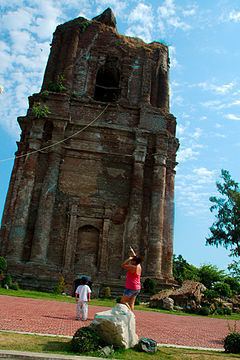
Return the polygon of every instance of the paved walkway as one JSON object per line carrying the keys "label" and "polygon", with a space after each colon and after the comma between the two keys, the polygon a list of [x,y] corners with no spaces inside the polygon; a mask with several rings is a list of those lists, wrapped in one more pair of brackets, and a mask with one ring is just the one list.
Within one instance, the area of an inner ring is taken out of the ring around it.
{"label": "paved walkway", "polygon": [[[90,324],[94,317],[94,313],[106,310],[108,308],[93,306],[89,305],[89,320],[84,322],[74,320],[76,304],[54,301],[39,300],[24,298],[20,298],[9,296],[0,296],[0,330],[10,330],[23,332],[72,336],[79,327],[86,326]],[[222,319],[215,319],[204,317],[183,316],[143,311],[135,311],[137,333],[140,337],[143,336],[152,338],[161,344],[170,344],[194,347],[198,347],[218,349],[223,349],[223,340],[229,331],[229,326],[234,327],[234,321],[229,321]],[[237,330],[240,331],[240,321],[237,322]]]}

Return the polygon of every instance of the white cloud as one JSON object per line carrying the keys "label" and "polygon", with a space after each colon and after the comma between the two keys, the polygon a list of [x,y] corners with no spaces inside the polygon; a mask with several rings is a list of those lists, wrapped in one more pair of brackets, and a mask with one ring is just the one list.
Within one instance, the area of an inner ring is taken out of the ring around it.
{"label": "white cloud", "polygon": [[235,85],[234,82],[226,83],[228,84],[216,85],[209,82],[201,82],[197,84],[190,85],[190,87],[198,87],[204,89],[202,90],[210,91],[215,92],[213,93],[224,95],[228,93],[232,90]]}
{"label": "white cloud", "polygon": [[177,60],[176,55],[176,48],[173,46],[169,46],[169,52],[170,60],[170,64],[171,68],[175,68],[180,66]]}
{"label": "white cloud", "polygon": [[229,16],[229,20],[235,22],[240,22],[240,11],[239,11],[234,10],[230,12]]}
{"label": "white cloud", "polygon": [[233,114],[229,113],[231,114],[226,114],[224,117],[229,120],[233,120],[240,121],[240,115]]}
{"label": "white cloud", "polygon": [[152,32],[154,20],[152,11],[152,7],[143,3],[138,3],[136,7],[131,11],[128,17],[128,22],[130,25],[127,30],[126,35],[138,37],[142,38],[144,41],[148,42],[152,41]]}
{"label": "white cloud", "polygon": [[177,127],[177,136],[180,136],[184,134],[186,130],[186,127],[182,126],[184,125],[179,124]]}
{"label": "white cloud", "polygon": [[196,140],[199,139],[199,138],[202,134],[202,129],[198,128],[196,128],[192,134],[190,136],[194,139]]}
{"label": "white cloud", "polygon": [[193,171],[193,175],[194,173],[197,177],[196,181],[197,181],[198,184],[203,184],[208,183],[213,181],[215,176],[215,171],[213,170],[208,170],[208,169],[204,167],[199,167],[201,168],[195,168]]}
{"label": "white cloud", "polygon": [[214,170],[210,170],[205,167],[199,167],[193,169],[187,173],[177,173],[176,178],[176,205],[189,216],[208,216],[209,212],[209,197],[212,195],[211,190],[215,183],[216,171]]}
{"label": "white cloud", "polygon": [[185,148],[181,149],[181,147],[177,153],[177,161],[180,162],[185,162],[191,160],[196,160],[198,158],[199,152],[193,150],[192,148],[188,147],[189,148]]}
{"label": "white cloud", "polygon": [[240,104],[240,99],[234,101],[230,104],[233,106],[239,106]]}
{"label": "white cloud", "polygon": [[11,31],[12,49],[12,50],[15,54],[24,53],[26,54],[28,50],[31,38],[31,34],[27,31],[21,30],[23,31],[17,30],[13,30],[15,31]]}
{"label": "white cloud", "polygon": [[195,13],[193,7],[192,9],[188,8],[184,9],[182,6],[178,7],[175,4],[173,0],[165,0],[162,5],[158,7],[157,11],[158,19],[158,26],[161,32],[164,33],[167,27],[178,29],[180,29],[184,31],[188,30],[192,27],[191,26],[182,20],[181,17],[182,16],[184,17],[193,15]]}
{"label": "white cloud", "polygon": [[11,11],[3,15],[1,21],[2,19],[2,29],[5,29],[9,31],[14,30],[29,29],[33,19],[32,18],[32,9],[28,8],[23,9],[19,7],[19,9],[15,11]]}
{"label": "white cloud", "polygon": [[225,103],[224,105],[223,102],[219,100],[208,100],[210,101],[201,102],[201,105],[207,108],[212,109],[219,110],[225,107]]}

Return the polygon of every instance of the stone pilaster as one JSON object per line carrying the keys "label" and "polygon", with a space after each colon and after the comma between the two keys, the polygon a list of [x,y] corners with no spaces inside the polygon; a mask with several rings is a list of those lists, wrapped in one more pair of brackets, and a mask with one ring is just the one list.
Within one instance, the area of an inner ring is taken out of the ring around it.
{"label": "stone pilaster", "polygon": [[99,257],[99,272],[102,274],[107,274],[108,268],[108,240],[110,227],[111,223],[111,218],[110,220],[111,215],[111,211],[110,209],[106,209],[105,212],[105,217],[103,223],[102,237],[100,246]]}
{"label": "stone pilaster", "polygon": [[147,253],[146,276],[150,276],[158,278],[162,277],[161,269],[162,265],[162,244],[163,236],[164,216],[165,198],[166,176],[166,154],[158,149],[157,153],[153,154],[154,158],[153,174],[152,185],[152,193],[150,209],[150,220],[149,229],[148,248]]}
{"label": "stone pilaster", "polygon": [[14,218],[14,214],[16,199],[17,198],[19,185],[21,181],[25,158],[24,157],[18,158],[18,156],[23,155],[25,151],[24,152],[25,146],[21,142],[17,142],[18,148],[16,154],[15,152],[16,157],[14,163],[11,177],[4,208],[0,232],[0,253],[2,256],[6,256],[7,249],[7,245],[10,229]]}
{"label": "stone pilaster", "polygon": [[129,209],[126,226],[124,246],[125,246],[125,252],[124,257],[127,257],[129,253],[129,248],[131,245],[137,254],[143,253],[141,248],[142,222],[143,191],[144,173],[144,167],[147,149],[147,140],[140,133],[136,133],[136,147],[132,157],[134,157],[133,170],[131,185],[131,190],[129,204]]}
{"label": "stone pilaster", "polygon": [[166,185],[165,199],[164,220],[163,242],[162,261],[162,274],[165,279],[172,279],[173,277],[172,273],[173,259],[173,248],[174,226],[174,184],[175,172],[174,167],[176,163],[171,161],[167,161]]}
{"label": "stone pilaster", "polygon": [[63,73],[67,89],[71,90],[73,82],[73,78],[74,60],[75,60],[78,48],[79,36],[79,31],[80,30],[76,29],[74,31],[65,33],[63,44],[62,54],[65,54],[64,64],[64,68]]}
{"label": "stone pilaster", "polygon": [[151,62],[149,58],[145,54],[145,59],[143,67],[142,82],[142,94],[141,101],[144,103],[150,104],[151,85]]}
{"label": "stone pilaster", "polygon": [[68,231],[66,241],[65,253],[64,264],[64,271],[67,272],[73,271],[74,265],[74,251],[76,247],[77,237],[76,232],[77,226],[78,210],[78,206],[77,204],[73,204],[70,211],[70,218]]}
{"label": "stone pilaster", "polygon": [[[7,252],[7,258],[11,260],[21,261],[24,243],[26,237],[29,215],[29,211],[35,179],[35,175],[38,158],[38,154],[37,152],[27,156],[25,159],[22,178],[20,183],[15,206],[14,217],[9,236],[9,240]],[[40,149],[41,141],[38,139],[30,139],[28,152],[34,151]]]}
{"label": "stone pilaster", "polygon": [[34,235],[31,253],[30,261],[44,263],[47,261],[47,252],[48,246],[50,239],[51,230],[51,226],[57,190],[60,164],[61,158],[61,149],[57,149],[57,146],[54,146],[53,150],[49,154],[48,164],[48,168],[45,175],[44,180],[42,187],[41,196],[39,202],[37,219],[36,221]]}

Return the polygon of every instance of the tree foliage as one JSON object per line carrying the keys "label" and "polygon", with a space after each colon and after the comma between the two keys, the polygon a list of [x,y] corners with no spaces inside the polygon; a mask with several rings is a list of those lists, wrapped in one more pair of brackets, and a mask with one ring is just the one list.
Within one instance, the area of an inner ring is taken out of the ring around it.
{"label": "tree foliage", "polygon": [[240,281],[240,260],[238,261],[234,260],[231,264],[228,265],[228,269],[231,276],[237,280]]}
{"label": "tree foliage", "polygon": [[185,280],[198,280],[198,270],[195,266],[188,263],[182,256],[183,255],[177,255],[179,256],[174,255],[173,258],[173,275],[176,280],[180,283],[181,283]]}
{"label": "tree foliage", "polygon": [[214,204],[210,208],[210,212],[216,212],[215,216],[216,220],[210,228],[211,235],[206,238],[206,245],[222,246],[230,250],[230,256],[240,257],[240,191],[238,183],[233,180],[227,170],[221,170],[221,182],[216,182],[216,186],[218,191],[223,197],[218,197],[214,196],[210,197],[210,201]]}
{"label": "tree foliage", "polygon": [[198,270],[199,281],[205,285],[208,289],[211,289],[212,285],[216,282],[223,281],[225,275],[223,270],[219,270],[216,265],[206,264],[204,265],[202,265]]}

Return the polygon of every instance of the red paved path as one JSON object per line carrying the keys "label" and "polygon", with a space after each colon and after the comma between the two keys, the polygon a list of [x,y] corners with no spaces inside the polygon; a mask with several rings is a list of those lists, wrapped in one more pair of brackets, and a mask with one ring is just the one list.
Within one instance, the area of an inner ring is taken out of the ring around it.
{"label": "red paved path", "polygon": [[[94,306],[89,305],[89,320],[85,322],[75,321],[75,304],[53,301],[38,300],[25,298],[20,298],[8,296],[0,296],[0,329],[34,333],[49,334],[66,335],[71,336],[79,327],[88,325],[93,319],[96,312],[103,311],[107,308]],[[212,348],[223,348],[223,338],[228,334],[228,324],[233,327],[234,321],[201,317],[183,316],[141,311],[135,311],[137,332],[139,336],[151,337],[159,343]],[[240,331],[240,321],[237,322],[237,330]]]}

